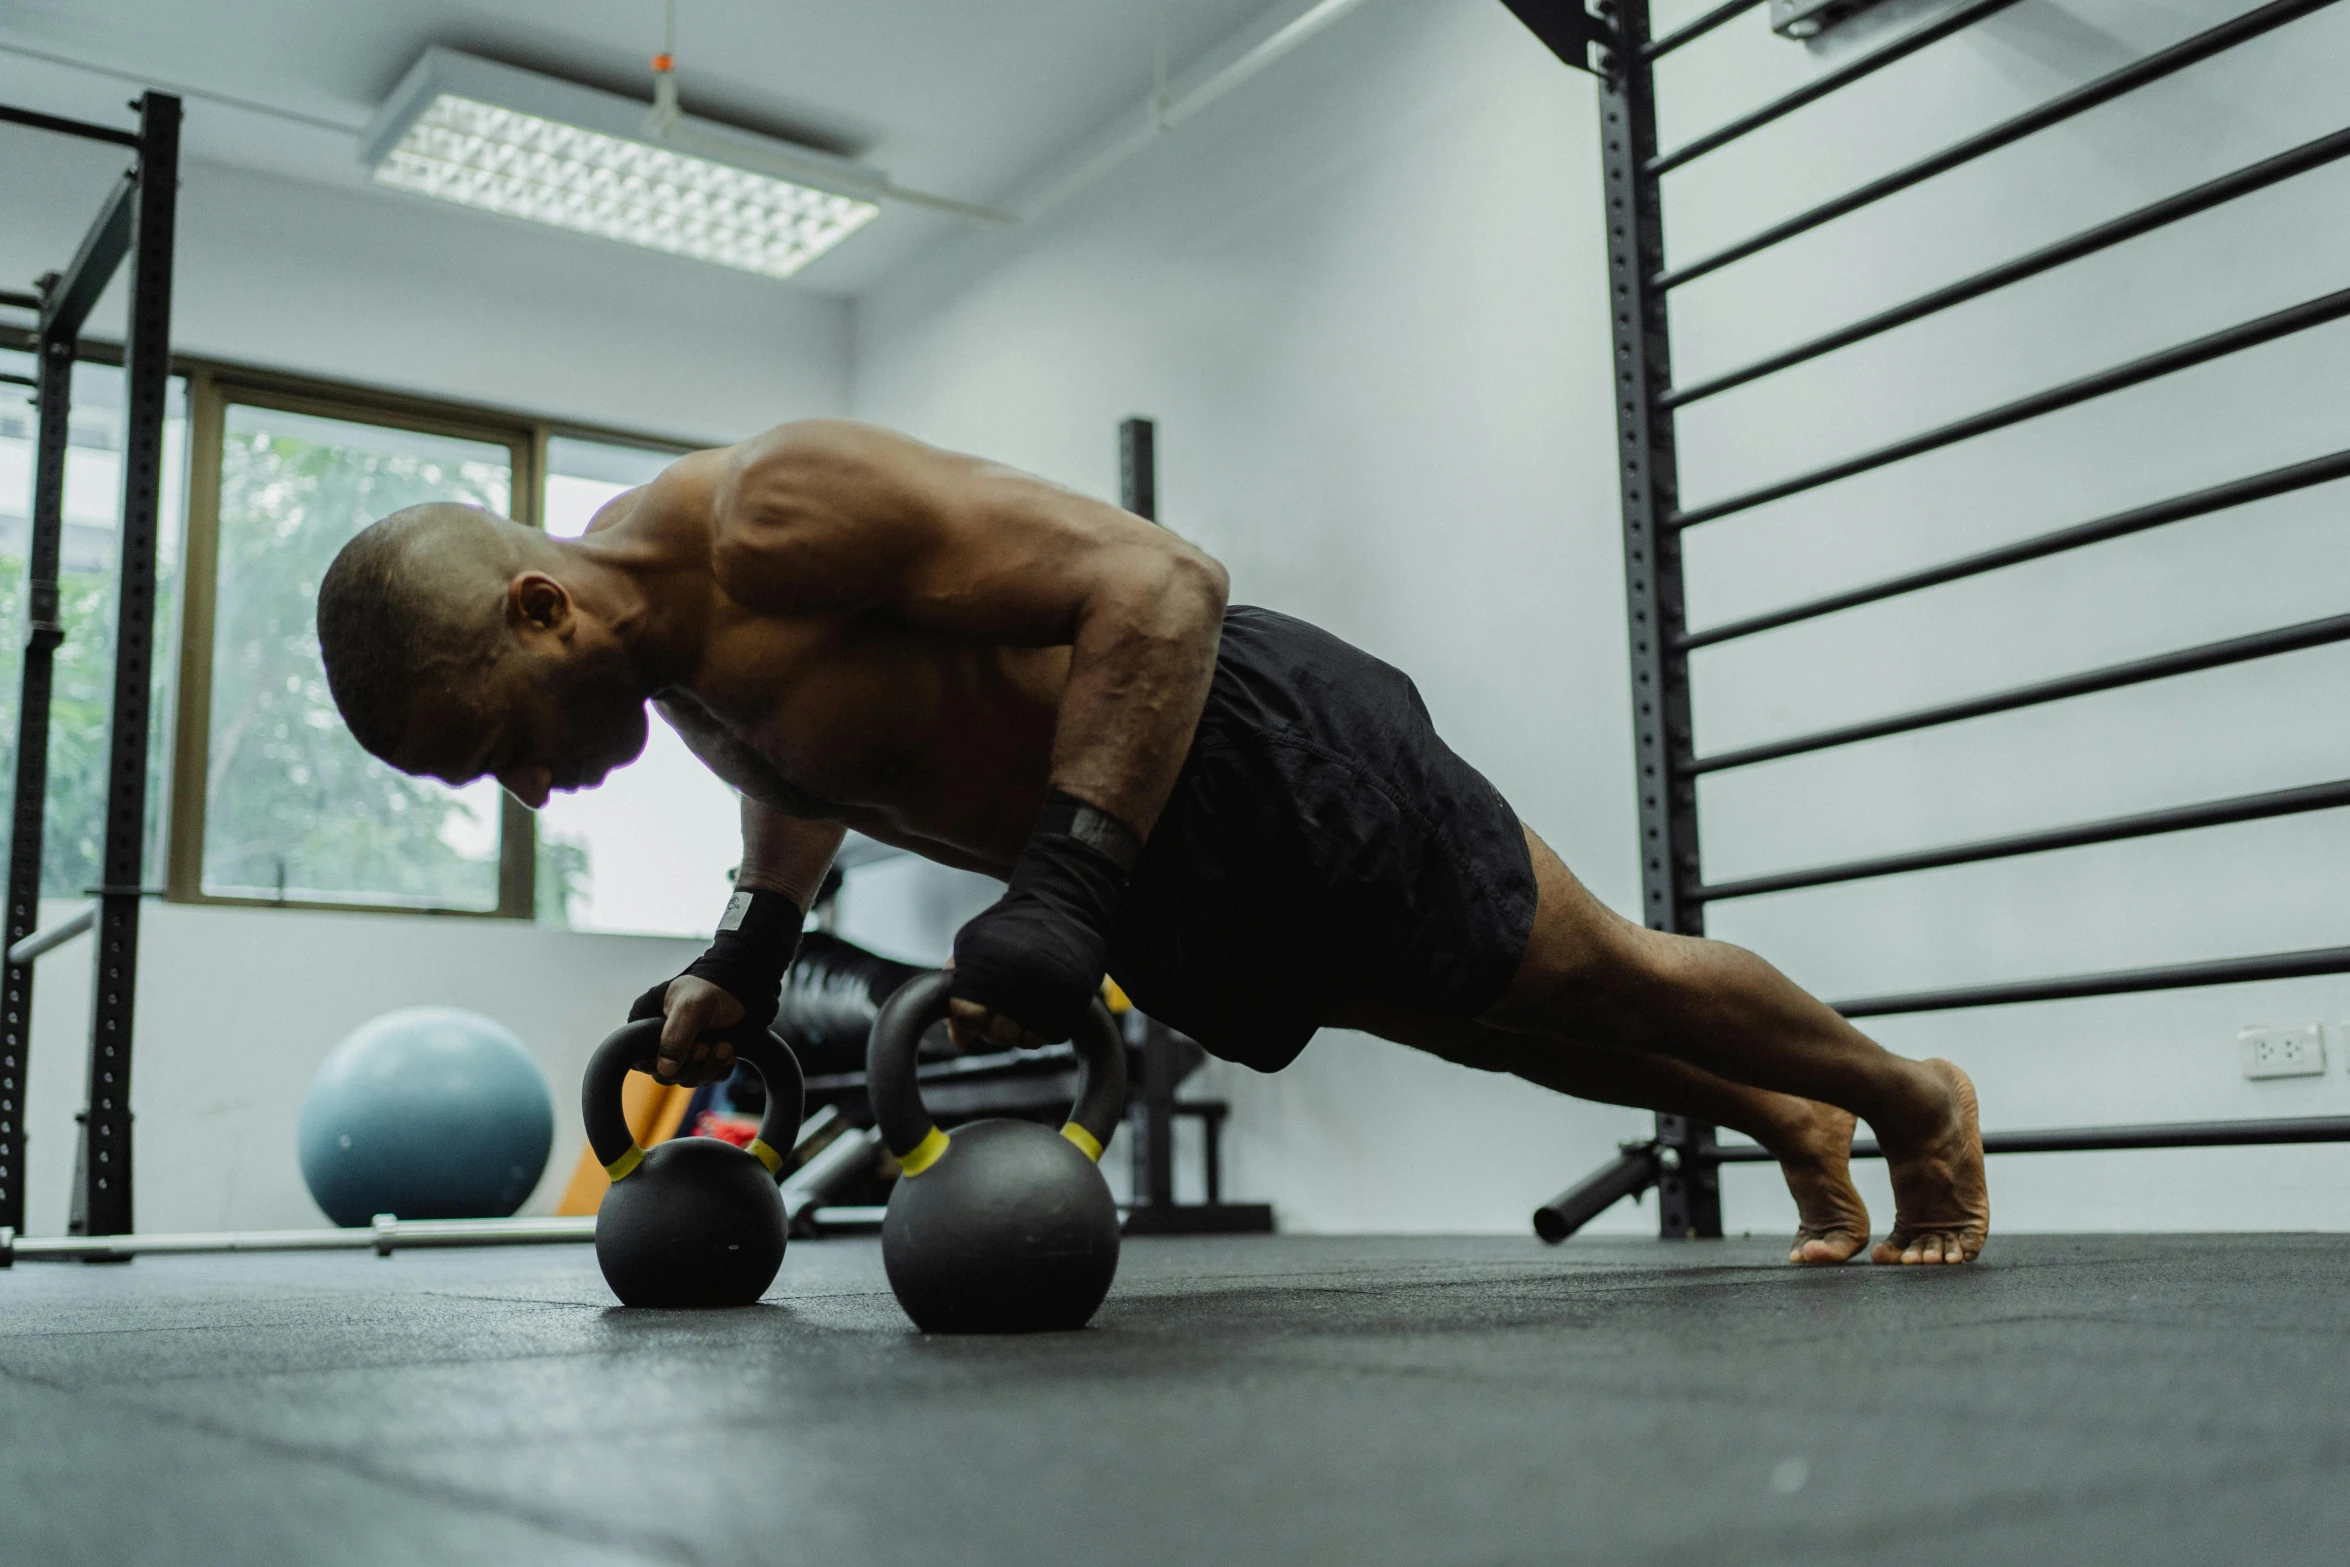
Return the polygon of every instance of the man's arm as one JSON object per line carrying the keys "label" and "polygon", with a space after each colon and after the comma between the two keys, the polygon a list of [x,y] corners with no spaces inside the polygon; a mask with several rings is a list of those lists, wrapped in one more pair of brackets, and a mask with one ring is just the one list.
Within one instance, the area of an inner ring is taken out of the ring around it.
{"label": "man's arm", "polygon": [[[1131,514],[1002,466],[942,451],[874,427],[820,420],[781,428],[738,449],[716,499],[716,564],[720,581],[741,603],[786,614],[879,610],[921,625],[1007,645],[1071,647],[1071,661],[1057,716],[1049,782],[1056,796],[1110,818],[1110,827],[1080,819],[1074,830],[1106,843],[1122,826],[1137,848],[1155,824],[1173,787],[1212,680],[1228,581],[1221,566],[1177,537]],[[957,1013],[965,1031],[1018,1043],[1030,1032],[965,998]]]}
{"label": "man's arm", "polygon": [[[840,825],[792,817],[744,797],[741,806],[743,857],[735,882],[737,892],[780,894],[800,916],[808,910],[845,833]],[[729,1042],[701,1038],[705,1030],[728,1027],[745,1020],[744,1000],[717,982],[689,971],[670,981],[662,998],[664,1021],[655,1075],[663,1081],[705,1082],[723,1076],[732,1069],[733,1047]],[[773,950],[747,952],[740,960],[758,969],[762,989],[770,968],[777,983],[788,964],[797,929],[770,942]]]}

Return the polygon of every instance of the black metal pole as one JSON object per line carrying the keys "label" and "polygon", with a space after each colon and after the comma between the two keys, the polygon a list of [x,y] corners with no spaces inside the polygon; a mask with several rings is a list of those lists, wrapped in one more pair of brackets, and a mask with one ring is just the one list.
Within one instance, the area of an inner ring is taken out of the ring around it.
{"label": "black metal pole", "polygon": [[1832,1008],[1848,1018],[1955,1010],[2330,975],[2350,973],[2350,947],[2337,947],[1984,985],[1831,1001]]}
{"label": "black metal pole", "polygon": [[2350,807],[2350,779],[2200,803],[1756,877],[1702,887],[1701,895],[1709,902],[1748,897],[2139,838]]}
{"label": "black metal pole", "polygon": [[1659,59],[1707,35],[1741,15],[1764,4],[1767,0],[1727,0],[1722,4],[1699,16],[1672,33],[1650,41],[1641,48],[1642,58],[1647,61]]}
{"label": "black metal pole", "polygon": [[181,101],[177,97],[149,92],[140,99],[140,150],[124,379],[124,425],[115,674],[110,713],[108,788],[94,974],[91,1042],[74,1231],[92,1235],[124,1234],[133,1230],[130,1072],[144,851],[159,512],[164,460],[163,428],[170,374],[170,323]]}
{"label": "black metal pole", "polygon": [[[1661,287],[1675,288],[2079,115],[2332,4],[2337,0],[2273,0],[2268,4],[2134,62],[1835,199],[1816,206],[1701,259],[1676,268],[1658,280]],[[1676,155],[1673,164],[1687,161],[1687,155]]]}
{"label": "black metal pole", "polygon": [[[9,949],[38,928],[54,653],[61,639],[58,581],[64,476],[70,417],[74,338],[43,333],[37,344],[38,416],[27,574],[27,627],[22,660],[10,848],[6,944]],[[33,997],[33,963],[6,964],[4,1027],[0,1027],[0,1227],[24,1230],[24,1117]],[[43,280],[46,297],[60,280],[54,273]]]}
{"label": "black metal pole", "polygon": [[113,128],[0,104],[0,122],[15,123],[38,129],[135,148],[142,144],[139,135]]}
{"label": "black metal pole", "polygon": [[[1694,895],[1700,872],[1687,657],[1676,644],[1686,621],[1680,541],[1668,521],[1678,504],[1673,418],[1661,399],[1672,381],[1666,299],[1648,280],[1660,269],[1664,240],[1659,182],[1648,170],[1657,138],[1654,70],[1644,48],[1649,38],[1648,0],[1623,0],[1616,10],[1621,35],[1599,89],[1617,410],[1645,923],[1654,929],[1702,935],[1704,907]],[[1657,1116],[1657,1144],[1673,1151],[1659,1179],[1661,1235],[1710,1238],[1722,1234],[1718,1183],[1712,1164],[1694,1156],[1712,1145],[1713,1127],[1674,1116]]]}
{"label": "black metal pole", "polygon": [[1829,465],[1682,512],[1672,519],[1675,527],[1693,526],[1766,504],[2168,376],[2350,316],[2350,289],[2342,289],[2031,395]]}
{"label": "black metal pole", "polygon": [[[2350,1116],[2042,1129],[1984,1133],[1983,1141],[1986,1154],[2038,1153],[2288,1145],[2350,1141]],[[1759,1147],[1742,1145],[1718,1150],[1714,1156],[1717,1163],[1775,1162],[1776,1156]],[[1850,1150],[1853,1158],[1883,1158],[1883,1148],[1873,1139],[1858,1139]]]}
{"label": "black metal pole", "polygon": [[[1140,1042],[1143,1064],[1135,1107],[1135,1140],[1131,1156],[1134,1204],[1162,1211],[1174,1207],[1174,1104],[1177,1074],[1173,1042],[1164,1026],[1146,1017],[1141,1019]],[[1121,507],[1136,516],[1157,521],[1155,420],[1132,416],[1119,423]]]}
{"label": "black metal pole", "polygon": [[1657,178],[1717,149],[1973,25],[1977,21],[2015,4],[2020,0],[1971,0],[1965,5],[1847,65],[1830,72],[1660,157],[1651,152],[1644,171]]}
{"label": "black metal pole", "polygon": [[1680,408],[1959,305],[2350,156],[2350,130],[2343,129],[2171,196],[1827,333],[1669,393],[1670,405]]}
{"label": "black metal pole", "polygon": [[1120,423],[1119,432],[1122,507],[1131,513],[1153,521],[1157,520],[1156,489],[1155,420],[1132,416]]}
{"label": "black metal pole", "polygon": [[1975,576],[2349,477],[2349,449],[2033,536],[1920,569],[1685,635],[1680,645],[1688,649],[1704,647]]}
{"label": "black metal pole", "polygon": [[1714,772],[2082,696],[2350,641],[2350,613],[2137,659],[1936,706],[1704,757],[1693,763],[1697,773]]}
{"label": "black metal pole", "polygon": [[[1666,1177],[1659,1148],[1638,1143],[1624,1148],[1618,1158],[1535,1210],[1532,1224],[1539,1238],[1554,1245],[1566,1239],[1619,1200],[1637,1195]],[[1717,1155],[1708,1159],[1708,1167],[1727,1161]]]}

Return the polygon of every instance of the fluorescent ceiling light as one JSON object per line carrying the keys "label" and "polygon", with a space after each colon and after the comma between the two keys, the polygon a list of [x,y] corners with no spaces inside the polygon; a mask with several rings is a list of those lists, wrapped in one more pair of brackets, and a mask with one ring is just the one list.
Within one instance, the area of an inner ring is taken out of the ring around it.
{"label": "fluorescent ceiling light", "polygon": [[850,198],[450,94],[441,94],[376,167],[375,179],[388,186],[775,277],[789,277],[879,213],[876,203]]}
{"label": "fluorescent ceiling light", "polygon": [[362,140],[362,158],[388,187],[779,278],[792,275],[878,215],[876,195],[890,190],[886,177],[818,153],[688,118],[691,154],[647,140],[643,103],[434,47],[416,63]]}

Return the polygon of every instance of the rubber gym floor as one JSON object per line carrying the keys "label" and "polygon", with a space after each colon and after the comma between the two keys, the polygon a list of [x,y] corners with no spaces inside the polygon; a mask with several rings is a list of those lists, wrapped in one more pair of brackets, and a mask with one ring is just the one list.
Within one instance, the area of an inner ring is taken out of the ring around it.
{"label": "rubber gym floor", "polygon": [[923,1338],[897,1313],[871,1240],[796,1242],[766,1303],[719,1314],[628,1312],[612,1306],[587,1248],[141,1259],[129,1265],[20,1264],[0,1282],[0,1561],[12,1563],[1292,1563],[2341,1561],[2350,1515],[2350,1236],[2001,1237],[1971,1268],[1789,1270],[1779,1243],[1316,1238],[1134,1239],[1096,1325],[1080,1334],[985,1340]]}

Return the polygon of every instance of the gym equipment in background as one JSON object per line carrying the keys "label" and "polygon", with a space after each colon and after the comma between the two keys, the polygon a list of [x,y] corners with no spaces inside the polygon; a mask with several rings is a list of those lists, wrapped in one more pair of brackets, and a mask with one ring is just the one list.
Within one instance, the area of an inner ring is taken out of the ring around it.
{"label": "gym equipment in background", "polygon": [[1097,1162],[1120,1117],[1126,1096],[1125,1045],[1107,1008],[1096,1002],[1074,1041],[1080,1066],[1076,1103],[1058,1134],[1034,1122],[992,1119],[964,1123],[950,1136],[938,1128],[923,1104],[914,1070],[923,1031],[947,1015],[949,977],[941,971],[908,982],[885,1004],[870,1033],[867,1084],[881,1134],[903,1170],[891,1193],[883,1228],[884,1268],[901,1306],[923,1331],[996,1333],[1071,1330],[1085,1326],[1104,1299],[1116,1272],[1120,1240],[1118,1211]]}
{"label": "gym equipment in background", "polygon": [[634,1141],[621,1106],[621,1087],[630,1070],[652,1065],[664,1022],[648,1018],[622,1027],[600,1045],[582,1079],[582,1111],[590,1145],[612,1181],[596,1214],[596,1253],[605,1278],[623,1304],[636,1307],[722,1307],[754,1304],[774,1280],[785,1252],[789,1229],[776,1182],[802,1121],[803,1079],[795,1057],[778,1034],[765,1033],[737,1044],[737,1057],[758,1072],[768,1093],[759,1135],[746,1150],[712,1137],[673,1138],[646,1150]]}
{"label": "gym equipment in background", "polygon": [[365,1226],[384,1213],[409,1220],[499,1218],[511,1215],[528,1198],[544,1171],[553,1135],[553,1103],[546,1079],[516,1035],[490,1018],[454,1007],[416,1007],[383,1014],[349,1033],[322,1062],[304,1098],[297,1139],[301,1169],[311,1195],[332,1222],[341,1227]]}
{"label": "gym equipment in background", "polygon": [[59,619],[59,574],[72,376],[87,318],[126,259],[130,259],[126,340],[115,658],[107,737],[107,798],[93,960],[97,979],[70,1227],[76,1235],[120,1234],[132,1230],[130,1071],[146,816],[159,506],[168,470],[163,431],[170,376],[170,321],[182,101],[151,91],[135,100],[136,132],[0,105],[0,120],[132,150],[136,160],[111,189],[65,270],[43,276],[32,295],[0,289],[0,306],[36,312],[38,427],[25,585],[26,603],[5,926],[6,1016],[0,1030],[0,1229],[21,1230],[24,1219],[24,1122],[37,941],[55,651],[65,635]]}
{"label": "gym equipment in background", "polygon": [[[1128,1006],[1113,986],[1113,1009],[1128,1026],[1140,1067],[1130,1115],[1133,1200],[1126,1217],[1125,1233],[1143,1235],[1273,1233],[1275,1220],[1269,1203],[1225,1203],[1221,1187],[1221,1136],[1230,1105],[1221,1100],[1178,1097],[1179,1083],[1205,1061],[1203,1047],[1166,1024]],[[1135,415],[1122,420],[1117,431],[1122,509],[1147,520],[1158,521],[1158,475],[1155,420]],[[1179,1118],[1197,1119],[1201,1129],[1204,1202],[1178,1202],[1176,1191],[1176,1123]]]}
{"label": "gym equipment in background", "polygon": [[[1651,0],[1616,0],[1604,16],[1564,0],[1504,1],[1565,64],[1597,76],[1610,272],[1646,923],[1657,929],[1702,936],[1709,906],[1735,899],[2350,806],[2347,779],[1719,882],[1704,880],[1699,832],[1701,776],[2350,640],[2350,615],[2337,615],[2157,654],[1884,717],[1701,756],[1694,749],[1690,652],[2350,477],[2350,450],[2310,451],[2289,463],[1721,624],[1690,628],[1680,545],[1685,531],[2350,318],[2350,289],[2336,289],[1751,490],[1685,506],[1679,493],[1676,412],[2349,158],[2350,128],[2320,135],[1757,359],[1676,383],[1669,306],[1671,291],[1959,168],[2325,9],[2336,0],[2269,0],[1702,255],[1667,253],[1665,176],[2006,10],[2018,0],[1966,0],[1671,149],[1659,147],[1658,61],[1764,3],[1726,0],[1659,36],[1651,29]],[[1757,1146],[1717,1147],[1714,1126],[1660,1114],[1654,1134],[1536,1212],[1537,1233],[1557,1241],[1621,1198],[1656,1186],[1662,1236],[1722,1236],[1719,1166],[1769,1159]],[[1832,1004],[1848,1018],[1988,1007],[2350,973],[2350,947],[2335,946],[1847,999]],[[1984,1135],[1986,1153],[2008,1153],[2350,1141],[2350,1116],[1999,1131]],[[1778,6],[1781,21],[1853,8],[1820,2]],[[1864,1139],[1854,1157],[1882,1152]]]}

